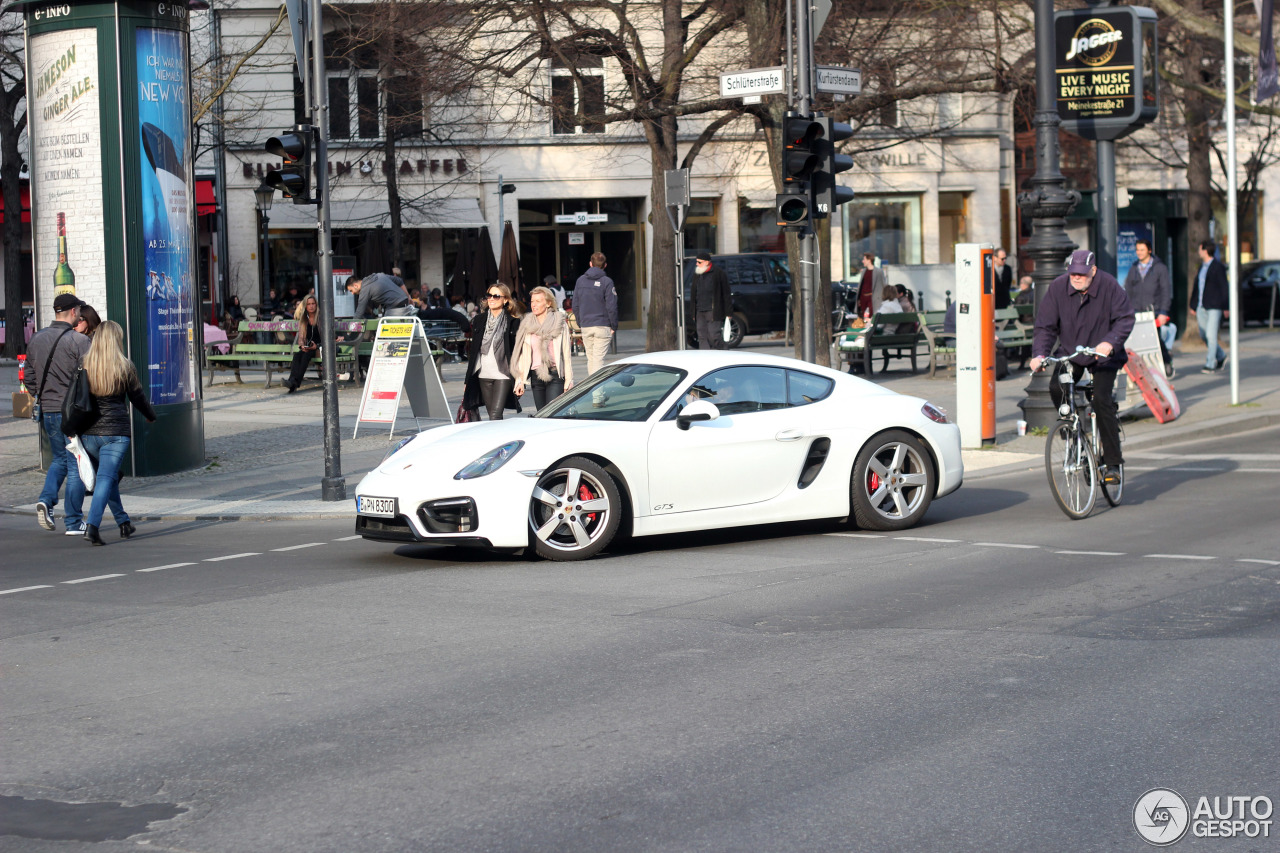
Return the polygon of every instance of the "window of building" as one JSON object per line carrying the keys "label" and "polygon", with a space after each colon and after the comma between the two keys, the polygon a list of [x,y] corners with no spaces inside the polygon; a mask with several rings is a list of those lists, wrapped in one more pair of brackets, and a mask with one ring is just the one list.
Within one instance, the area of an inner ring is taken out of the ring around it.
{"label": "window of building", "polygon": [[[876,115],[877,123],[883,127],[890,128],[897,128],[901,121],[897,98],[895,98],[879,108]],[[875,74],[875,92],[892,92],[896,86],[892,69],[886,69]]]}
{"label": "window of building", "polygon": [[[327,87],[329,100],[328,130],[330,140],[381,140],[389,133],[396,138],[413,137],[422,134],[425,120],[420,82],[410,77],[400,76],[380,78],[376,54],[370,45],[352,44],[338,34],[326,36]],[[301,84],[295,84],[295,114],[300,100]]]}
{"label": "window of building", "polygon": [[717,248],[718,205],[715,199],[692,199],[688,208],[684,227],[685,255],[689,256],[704,251],[715,253]]}
{"label": "window of building", "polygon": [[960,192],[939,192],[938,197],[940,263],[955,263],[954,247],[956,243],[969,242],[967,207],[969,194]]}
{"label": "window of building", "polygon": [[605,107],[605,81],[602,57],[583,53],[575,53],[571,58],[571,64],[559,56],[552,58],[550,73],[552,125],[552,133],[556,135],[571,135],[583,133],[604,133],[604,125],[598,122],[579,122],[578,115],[589,116],[603,114]]}
{"label": "window of building", "polygon": [[739,252],[780,252],[786,250],[785,236],[779,229],[776,222],[776,211],[773,204],[755,203],[741,196],[738,200],[739,224]]}
{"label": "window of building", "polygon": [[845,279],[853,278],[861,267],[861,257],[866,252],[871,252],[884,263],[907,264],[922,264],[921,200],[919,196],[878,196],[859,195],[855,200],[842,206],[845,241]]}

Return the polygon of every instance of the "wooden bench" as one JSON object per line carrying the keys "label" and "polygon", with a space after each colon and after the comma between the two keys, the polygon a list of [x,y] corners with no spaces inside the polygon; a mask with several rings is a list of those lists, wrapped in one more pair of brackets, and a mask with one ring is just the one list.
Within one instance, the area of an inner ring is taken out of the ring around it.
{"label": "wooden bench", "polygon": [[[262,363],[266,376],[264,388],[271,387],[273,373],[288,369],[298,349],[295,344],[257,344],[252,338],[259,332],[276,332],[297,335],[298,323],[292,320],[268,321],[246,321],[238,323],[237,333],[224,342],[206,343],[204,359],[209,377],[207,386],[212,387],[216,372],[225,370],[234,373],[237,382],[242,383],[240,369],[244,363]],[[355,348],[352,344],[338,344],[335,355],[338,372],[350,373],[354,379],[357,372]],[[319,353],[311,359],[311,366],[321,369],[322,362]],[[230,351],[224,354],[219,349],[229,345]]]}
{"label": "wooden bench", "polygon": [[920,314],[916,313],[894,313],[876,314],[872,319],[868,328],[841,333],[837,340],[837,348],[843,358],[849,362],[851,373],[856,362],[861,361],[865,374],[870,375],[872,371],[872,361],[877,353],[883,358],[882,371],[887,370],[890,359],[910,359],[912,374],[917,372],[917,359],[920,345],[926,341],[924,333],[916,331],[898,333],[896,329],[899,325],[911,324],[918,328]]}
{"label": "wooden bench", "polygon": [[956,363],[957,352],[953,333],[943,333],[946,311],[929,311],[920,313],[921,330],[925,337],[929,348],[929,378],[935,378],[938,368],[953,367]]}
{"label": "wooden bench", "polygon": [[[1032,306],[1012,306],[995,312],[995,326],[998,344],[1004,349],[1007,357],[1009,351],[1018,348],[1025,348],[1024,352],[1029,354],[1033,341],[1034,321]],[[1022,366],[1026,365],[1027,357],[1023,355],[1020,359]]]}

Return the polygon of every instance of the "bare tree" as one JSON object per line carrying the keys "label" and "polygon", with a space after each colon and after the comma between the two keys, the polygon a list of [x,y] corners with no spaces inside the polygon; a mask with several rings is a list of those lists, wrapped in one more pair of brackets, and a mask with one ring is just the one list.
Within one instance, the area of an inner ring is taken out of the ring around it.
{"label": "bare tree", "polygon": [[22,233],[20,179],[22,168],[20,141],[26,130],[27,118],[25,107],[25,70],[23,16],[17,12],[0,13],[0,184],[3,188],[3,198],[5,217],[3,226],[6,338],[3,352],[6,357],[14,357],[26,350],[22,306]]}

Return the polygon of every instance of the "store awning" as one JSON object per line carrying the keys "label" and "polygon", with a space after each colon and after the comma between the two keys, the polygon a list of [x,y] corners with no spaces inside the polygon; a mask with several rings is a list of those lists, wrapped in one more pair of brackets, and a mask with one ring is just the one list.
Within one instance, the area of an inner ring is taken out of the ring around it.
{"label": "store awning", "polygon": [[[422,203],[422,209],[405,205],[400,216],[404,228],[427,228],[432,229],[485,227],[487,223],[481,214],[478,202],[475,198],[449,198]],[[335,229],[372,229],[390,226],[390,216],[386,200],[360,200],[348,201],[334,200],[331,205],[330,213],[331,227]],[[277,198],[268,212],[270,228],[314,228],[316,212],[314,206],[293,204]]]}
{"label": "store awning", "polygon": [[196,180],[197,216],[203,216],[217,212],[217,203],[212,180]]}
{"label": "store awning", "polygon": [[[29,185],[25,184],[20,185],[21,209],[21,222],[25,224],[30,223],[30,196]],[[3,198],[0,194],[0,223],[4,222]]]}

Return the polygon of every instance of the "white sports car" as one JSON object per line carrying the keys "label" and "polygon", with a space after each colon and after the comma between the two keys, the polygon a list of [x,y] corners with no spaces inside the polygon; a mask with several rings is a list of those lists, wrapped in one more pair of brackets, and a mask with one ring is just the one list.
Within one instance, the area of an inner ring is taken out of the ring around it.
{"label": "white sports car", "polygon": [[901,530],[921,520],[932,500],[958,489],[963,477],[959,430],[940,409],[922,399],[902,395],[848,374],[781,357],[722,351],[690,351],[643,354],[612,363],[530,417],[432,428],[402,442],[358,485],[356,531],[367,539],[509,549],[535,548],[539,555],[556,560],[583,559],[601,552],[621,530],[632,537],[726,527],[850,516],[865,530]]}

